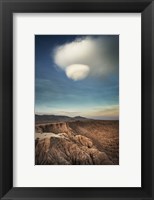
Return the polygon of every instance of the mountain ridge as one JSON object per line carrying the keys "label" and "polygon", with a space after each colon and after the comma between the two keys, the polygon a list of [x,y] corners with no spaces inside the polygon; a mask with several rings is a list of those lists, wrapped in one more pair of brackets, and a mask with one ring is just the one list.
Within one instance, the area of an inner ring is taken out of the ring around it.
{"label": "mountain ridge", "polygon": [[91,120],[91,119],[80,116],[71,117],[63,115],[45,115],[47,114],[43,115],[45,114],[41,115],[35,114],[35,121],[38,125],[38,123],[43,123],[58,122],[62,122],[75,121],[82,120],[80,121],[84,120],[82,121],[87,120]]}

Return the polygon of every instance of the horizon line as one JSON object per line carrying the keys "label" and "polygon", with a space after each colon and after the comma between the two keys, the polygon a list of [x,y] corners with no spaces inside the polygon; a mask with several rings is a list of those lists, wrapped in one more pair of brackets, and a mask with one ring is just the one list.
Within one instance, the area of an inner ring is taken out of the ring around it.
{"label": "horizon line", "polygon": [[83,116],[79,115],[72,116],[66,115],[60,115],[45,113],[35,113],[35,115],[41,116],[45,115],[52,116],[50,115],[55,116],[70,117],[70,118],[81,117],[88,119],[99,120],[119,120],[119,116],[111,117],[100,116],[88,117]]}

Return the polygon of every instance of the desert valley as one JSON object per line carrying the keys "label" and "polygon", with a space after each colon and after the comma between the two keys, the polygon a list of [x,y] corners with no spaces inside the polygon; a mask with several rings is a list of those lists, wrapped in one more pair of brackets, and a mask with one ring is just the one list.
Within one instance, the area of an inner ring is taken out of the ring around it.
{"label": "desert valley", "polygon": [[80,116],[74,117],[61,116],[51,115],[35,115],[35,164],[38,165],[119,165],[119,120],[100,120],[88,119]]}

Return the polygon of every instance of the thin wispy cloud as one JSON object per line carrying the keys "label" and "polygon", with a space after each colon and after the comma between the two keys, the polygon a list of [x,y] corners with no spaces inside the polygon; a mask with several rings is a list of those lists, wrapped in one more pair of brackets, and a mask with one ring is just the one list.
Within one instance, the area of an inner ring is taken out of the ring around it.
{"label": "thin wispy cloud", "polygon": [[119,112],[119,106],[117,105],[113,105],[109,106],[105,106],[101,108],[91,109],[93,110],[89,112],[88,115],[89,116],[91,116],[95,118],[106,117],[116,117],[118,120]]}

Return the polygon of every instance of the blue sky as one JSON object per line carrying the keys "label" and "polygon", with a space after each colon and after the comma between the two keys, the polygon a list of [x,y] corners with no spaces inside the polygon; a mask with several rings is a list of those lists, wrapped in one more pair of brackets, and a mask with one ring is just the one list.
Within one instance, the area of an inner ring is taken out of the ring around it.
{"label": "blue sky", "polygon": [[116,35],[105,36],[105,35],[100,36],[62,35],[36,35],[35,38],[35,113],[40,114],[44,114],[65,115],[73,117],[76,116],[80,116],[97,119],[119,119],[119,37]]}

